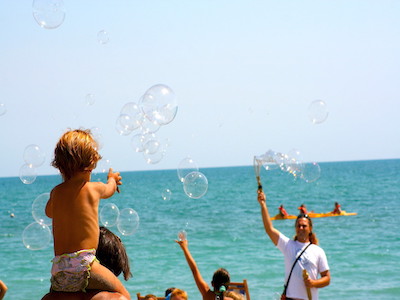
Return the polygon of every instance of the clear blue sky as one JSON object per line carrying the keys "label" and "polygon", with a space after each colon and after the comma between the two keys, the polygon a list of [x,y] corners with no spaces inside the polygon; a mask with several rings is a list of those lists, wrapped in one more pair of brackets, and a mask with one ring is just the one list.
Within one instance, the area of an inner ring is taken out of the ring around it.
{"label": "clear blue sky", "polygon": [[[46,154],[46,163],[37,169],[39,175],[55,174],[56,170],[49,166],[55,144],[66,128],[99,127],[103,135],[102,157],[110,159],[114,168],[121,171],[164,169],[175,169],[183,158],[190,155],[200,167],[251,165],[253,156],[271,149],[281,152],[299,149],[306,161],[332,161],[395,158],[400,158],[400,1],[352,1],[263,1],[207,0],[200,1],[140,0],[65,0],[66,17],[62,25],[55,29],[43,29],[33,20],[31,0],[0,0],[0,101],[8,110],[0,118],[0,176],[17,176],[23,162],[23,151],[27,145],[38,144]],[[154,165],[147,164],[140,153],[134,152],[130,145],[130,136],[119,136],[115,129],[115,123],[123,104],[138,100],[148,87],[160,83],[170,86],[178,96],[179,108],[175,120],[158,131],[157,136],[171,140],[165,159]],[[324,123],[314,126],[308,118],[308,106],[315,99],[325,100],[330,115]],[[97,39],[97,33],[102,30],[108,31],[110,41],[102,46]],[[87,106],[85,97],[89,92],[95,96],[95,105]]]}

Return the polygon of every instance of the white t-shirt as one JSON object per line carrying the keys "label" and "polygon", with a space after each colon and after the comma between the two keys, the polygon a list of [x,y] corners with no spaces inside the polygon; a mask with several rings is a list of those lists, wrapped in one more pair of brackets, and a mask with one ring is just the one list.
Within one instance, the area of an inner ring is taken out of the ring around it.
{"label": "white t-shirt", "polygon": [[[296,263],[291,276],[287,290],[286,295],[289,298],[304,299],[308,299],[307,292],[303,279],[302,270],[306,269],[311,279],[318,279],[318,275],[322,272],[329,270],[329,266],[327,260],[324,250],[317,245],[313,244],[309,246]],[[281,233],[280,234],[277,246],[280,251],[284,254],[285,268],[285,284],[293,264],[297,257],[308,244],[292,240]],[[311,288],[312,296],[312,300],[318,300],[318,288]]]}

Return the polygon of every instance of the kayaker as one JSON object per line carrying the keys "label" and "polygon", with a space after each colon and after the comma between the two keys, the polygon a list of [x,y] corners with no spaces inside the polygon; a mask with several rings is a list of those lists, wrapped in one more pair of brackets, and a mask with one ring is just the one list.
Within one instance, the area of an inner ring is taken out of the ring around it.
{"label": "kayaker", "polygon": [[306,214],[304,215],[308,214],[307,208],[306,208],[305,204],[301,204],[299,208],[298,206],[298,209],[301,215],[302,214]]}
{"label": "kayaker", "polygon": [[[328,262],[324,250],[318,246],[318,240],[313,230],[312,222],[308,215],[300,214],[297,218],[295,224],[296,235],[292,241],[274,227],[270,217],[266,203],[266,197],[263,191],[259,188],[258,193],[258,199],[261,209],[262,218],[265,230],[274,245],[284,254],[285,268],[285,291],[286,299],[308,299],[307,288],[311,292],[313,300],[318,300],[318,289],[330,285],[330,274]],[[307,278],[303,278],[303,269],[308,272]],[[292,266],[294,271],[291,273]],[[290,272],[291,274],[290,278],[288,282]],[[299,255],[300,259],[296,260]]]}
{"label": "kayaker", "polygon": [[335,202],[335,207],[333,211],[330,213],[335,214],[341,215],[340,214],[342,213],[341,206],[338,202]]}
{"label": "kayaker", "polygon": [[288,217],[288,214],[286,210],[282,204],[281,204],[279,208],[277,209],[279,209],[279,213],[281,217],[285,218]]}

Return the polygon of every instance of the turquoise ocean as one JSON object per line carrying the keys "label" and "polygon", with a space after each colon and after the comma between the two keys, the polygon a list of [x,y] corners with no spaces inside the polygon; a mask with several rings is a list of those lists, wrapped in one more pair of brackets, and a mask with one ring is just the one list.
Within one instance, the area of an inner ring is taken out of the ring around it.
{"label": "turquoise ocean", "polygon": [[[133,277],[125,283],[134,300],[138,291],[142,294],[153,293],[161,297],[165,289],[172,286],[179,287],[187,291],[191,300],[201,299],[182,252],[174,241],[180,230],[186,230],[191,252],[205,280],[210,282],[213,273],[219,266],[229,270],[232,282],[247,279],[252,300],[275,299],[282,290],[284,274],[283,257],[279,250],[271,243],[263,228],[256,192],[257,186],[252,165],[240,167],[206,168],[200,170],[208,179],[208,191],[202,198],[194,199],[187,197],[175,170],[132,172],[124,172],[121,193],[102,201],[101,207],[107,203],[115,203],[120,209],[133,208],[140,215],[140,227],[134,235],[122,236],[116,227],[109,228],[121,237],[129,254]],[[321,175],[319,180],[309,183],[277,170],[260,172],[271,215],[276,215],[279,204],[284,204],[289,213],[297,214],[297,207],[303,203],[314,212],[327,212],[333,210],[334,202],[338,201],[347,212],[357,212],[359,215],[314,219],[314,229],[327,256],[331,270],[331,285],[320,290],[320,299],[400,299],[400,160],[363,161],[320,163]],[[40,299],[49,289],[50,266],[53,255],[52,247],[34,251],[25,248],[22,239],[22,231],[34,221],[32,214],[32,203],[38,195],[48,192],[61,181],[60,176],[39,176],[33,184],[25,185],[17,178],[0,178],[0,278],[10,287],[5,299]],[[275,226],[286,235],[294,236],[294,220],[273,221]],[[162,193],[165,189],[170,189],[172,193],[169,201],[163,200]]]}

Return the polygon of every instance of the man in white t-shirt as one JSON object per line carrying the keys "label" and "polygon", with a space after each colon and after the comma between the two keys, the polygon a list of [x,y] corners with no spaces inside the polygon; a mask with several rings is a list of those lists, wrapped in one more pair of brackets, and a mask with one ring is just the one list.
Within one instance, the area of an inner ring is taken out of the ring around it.
{"label": "man in white t-shirt", "polygon": [[[262,190],[258,190],[258,201],[261,207],[261,212],[265,230],[271,240],[284,255],[285,265],[285,285],[293,265],[296,259],[309,244],[311,244],[304,252],[294,266],[286,291],[286,299],[309,299],[308,292],[310,292],[313,300],[318,300],[318,289],[329,285],[330,281],[330,274],[329,267],[324,250],[318,246],[318,240],[315,234],[312,230],[312,222],[308,215],[300,214],[296,220],[295,226],[296,228],[296,235],[293,241],[291,240],[276,229],[273,226],[266,204],[266,197]],[[308,275],[306,279],[303,278],[303,270],[307,271]],[[318,273],[320,276],[318,279]]]}

